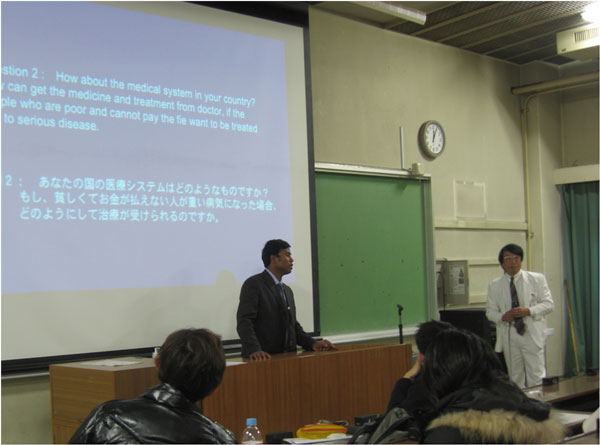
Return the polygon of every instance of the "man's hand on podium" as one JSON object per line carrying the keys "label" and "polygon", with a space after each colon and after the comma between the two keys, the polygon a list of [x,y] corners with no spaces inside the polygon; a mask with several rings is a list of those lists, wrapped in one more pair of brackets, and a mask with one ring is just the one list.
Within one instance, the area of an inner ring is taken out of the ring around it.
{"label": "man's hand on podium", "polygon": [[261,350],[258,351],[256,351],[249,356],[250,360],[267,360],[271,359],[271,355]]}
{"label": "man's hand on podium", "polygon": [[314,343],[313,348],[314,351],[338,350],[338,348],[333,344],[329,341],[325,339],[324,339]]}

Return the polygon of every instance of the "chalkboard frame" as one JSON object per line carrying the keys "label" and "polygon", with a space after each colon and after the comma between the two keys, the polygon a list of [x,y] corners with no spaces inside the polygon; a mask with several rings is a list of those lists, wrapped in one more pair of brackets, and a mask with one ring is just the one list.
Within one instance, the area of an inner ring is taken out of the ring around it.
{"label": "chalkboard frame", "polygon": [[[430,175],[422,174],[413,174],[407,170],[402,170],[345,164],[325,163],[316,162],[315,165],[315,173],[333,173],[347,175],[362,175],[376,177],[382,177],[395,178],[401,180],[417,180],[421,186],[423,208],[421,209],[423,213],[424,259],[425,265],[426,319],[419,319],[417,323],[437,318],[437,303],[435,279],[435,264],[433,219],[431,185],[431,179]],[[322,334],[327,335],[327,326],[323,326],[323,319],[321,319],[321,326]],[[317,232],[323,228],[317,227]],[[364,332],[367,337],[369,332]],[[322,301],[324,295],[320,295]]]}

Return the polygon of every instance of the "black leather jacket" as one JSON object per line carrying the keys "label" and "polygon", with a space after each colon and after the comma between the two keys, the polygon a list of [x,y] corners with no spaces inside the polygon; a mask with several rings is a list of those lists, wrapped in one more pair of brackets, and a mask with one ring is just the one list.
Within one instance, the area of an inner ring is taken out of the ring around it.
{"label": "black leather jacket", "polygon": [[68,443],[213,443],[217,444],[237,442],[231,432],[203,415],[196,404],[188,399],[178,390],[164,383],[149,389],[133,400],[119,400],[106,402],[96,407],[84,421]]}

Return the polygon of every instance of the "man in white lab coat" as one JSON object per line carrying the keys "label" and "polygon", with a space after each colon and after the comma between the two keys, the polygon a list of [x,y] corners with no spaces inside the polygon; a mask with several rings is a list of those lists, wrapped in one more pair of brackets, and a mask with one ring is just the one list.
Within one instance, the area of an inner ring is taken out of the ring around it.
{"label": "man in white lab coat", "polygon": [[521,270],[523,250],[519,245],[509,244],[501,249],[498,260],[505,273],[489,284],[486,317],[496,325],[497,340],[495,348],[496,352],[503,352],[510,377],[520,388],[539,385],[545,375],[544,348],[546,337],[545,330],[546,326],[545,315],[553,311],[554,303],[546,279],[543,274]]}

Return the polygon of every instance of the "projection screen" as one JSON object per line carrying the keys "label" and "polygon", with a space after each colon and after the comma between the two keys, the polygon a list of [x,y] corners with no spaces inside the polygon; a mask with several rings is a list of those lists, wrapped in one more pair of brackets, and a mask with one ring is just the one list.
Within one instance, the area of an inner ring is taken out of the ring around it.
{"label": "projection screen", "polygon": [[241,284],[247,277],[263,270],[260,253],[266,240],[280,237],[290,242],[295,261],[294,272],[283,279],[295,292],[299,320],[307,332],[316,331],[311,238],[311,204],[303,29],[187,3],[173,2],[2,2],[2,361],[153,347],[160,344],[168,333],[183,327],[206,327],[220,334],[224,340],[237,340],[235,317]]}

